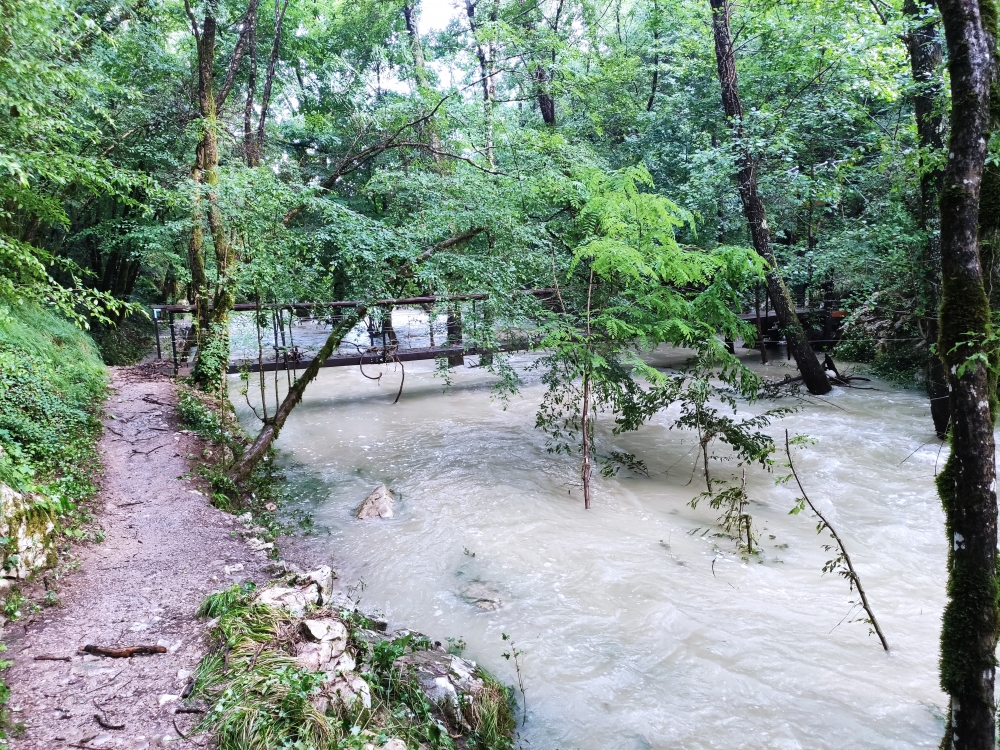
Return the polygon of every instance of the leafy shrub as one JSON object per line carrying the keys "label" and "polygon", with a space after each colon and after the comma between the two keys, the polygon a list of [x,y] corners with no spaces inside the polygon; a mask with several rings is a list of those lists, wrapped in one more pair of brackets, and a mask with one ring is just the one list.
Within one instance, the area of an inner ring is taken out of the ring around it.
{"label": "leafy shrub", "polygon": [[129,317],[116,326],[107,326],[95,327],[92,336],[106,365],[121,366],[136,364],[150,351],[155,342],[153,325],[143,316],[137,314]]}
{"label": "leafy shrub", "polygon": [[0,298],[0,471],[0,480],[19,490],[31,490],[44,483],[48,492],[70,500],[80,500],[93,491],[87,476],[94,457],[92,445],[102,429],[97,414],[106,385],[106,370],[93,343],[87,335],[53,313],[29,302],[9,303]]}

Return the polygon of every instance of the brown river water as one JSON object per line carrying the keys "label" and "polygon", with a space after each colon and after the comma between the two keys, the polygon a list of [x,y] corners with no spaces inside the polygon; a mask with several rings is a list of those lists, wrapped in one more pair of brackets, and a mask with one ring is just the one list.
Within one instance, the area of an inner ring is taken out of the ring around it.
{"label": "brown river water", "polygon": [[[282,432],[276,447],[294,492],[290,510],[311,513],[316,526],[305,542],[329,556],[343,583],[363,582],[362,605],[383,612],[395,627],[410,627],[437,639],[462,638],[466,654],[510,684],[517,683],[513,663],[502,658],[508,633],[521,651],[527,709],[522,737],[531,748],[572,750],[708,749],[935,748],[941,739],[945,698],[937,684],[937,642],[944,597],[946,544],[943,515],[932,483],[943,460],[923,392],[872,382],[878,390],[835,389],[824,401],[785,399],[780,404],[801,407],[769,428],[777,438],[786,428],[816,441],[794,455],[807,491],[845,540],[892,651],[887,655],[859,617],[845,579],[822,572],[830,540],[807,513],[788,515],[797,494],[758,468],[747,471],[747,487],[763,553],[746,560],[714,524],[717,511],[688,503],[704,488],[698,475],[690,483],[697,439],[689,432],[668,429],[674,412],[662,413],[636,434],[612,436],[607,414],[597,422],[598,449],[631,451],[648,464],[650,476],[596,477],[593,509],[584,511],[576,459],[550,454],[533,422],[543,389],[530,354],[513,357],[525,385],[506,405],[492,396],[493,376],[479,367],[455,367],[447,390],[431,361],[407,364],[403,396],[394,406],[400,374],[388,366],[377,383],[354,368],[323,369]],[[357,522],[351,511],[381,482],[397,493],[395,519]],[[247,429],[257,428],[232,375],[232,397]],[[776,379],[792,371],[782,356],[756,370]],[[683,361],[683,351],[654,353],[650,361],[666,366]],[[722,479],[733,475],[732,464],[716,460],[711,470]],[[483,610],[474,599],[499,599],[499,608]]]}

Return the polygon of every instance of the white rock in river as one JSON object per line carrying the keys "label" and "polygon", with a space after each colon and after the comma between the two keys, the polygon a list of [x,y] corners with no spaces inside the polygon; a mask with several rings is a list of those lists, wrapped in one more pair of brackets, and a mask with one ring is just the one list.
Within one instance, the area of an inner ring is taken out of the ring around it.
{"label": "white rock in river", "polygon": [[394,499],[389,489],[383,484],[374,490],[361,504],[355,512],[356,518],[363,520],[378,518],[392,518],[394,515],[393,511]]}
{"label": "white rock in river", "polygon": [[498,591],[487,584],[480,581],[474,581],[461,590],[461,596],[481,610],[488,611],[494,611],[498,609],[502,606],[502,600]]}

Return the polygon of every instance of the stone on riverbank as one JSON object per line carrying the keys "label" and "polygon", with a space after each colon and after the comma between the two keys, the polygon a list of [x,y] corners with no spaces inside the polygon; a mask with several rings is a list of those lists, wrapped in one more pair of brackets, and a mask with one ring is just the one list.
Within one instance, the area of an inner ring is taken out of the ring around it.
{"label": "stone on riverbank", "polygon": [[390,518],[394,517],[393,507],[395,502],[391,492],[385,484],[376,488],[361,504],[355,511],[355,517],[360,520],[367,520],[377,518]]}
{"label": "stone on riverbank", "polygon": [[476,675],[477,667],[475,663],[441,650],[428,650],[409,653],[396,660],[393,666],[401,672],[414,675],[428,701],[440,711],[454,728],[465,734],[472,733],[473,729],[466,714],[485,688],[484,681]]}

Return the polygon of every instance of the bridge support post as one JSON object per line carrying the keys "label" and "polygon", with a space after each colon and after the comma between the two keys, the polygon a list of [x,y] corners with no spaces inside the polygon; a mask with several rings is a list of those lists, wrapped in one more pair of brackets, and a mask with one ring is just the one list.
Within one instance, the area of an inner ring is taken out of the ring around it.
{"label": "bridge support post", "polygon": [[[460,348],[464,346],[462,324],[461,309],[457,306],[449,306],[447,314],[447,344],[448,348]],[[448,357],[448,363],[449,367],[461,366],[465,364],[464,353],[459,353]]]}
{"label": "bridge support post", "polygon": [[173,367],[173,374],[176,376],[179,370],[175,330],[175,319],[174,312],[170,311],[168,314],[168,323],[170,332]]}

